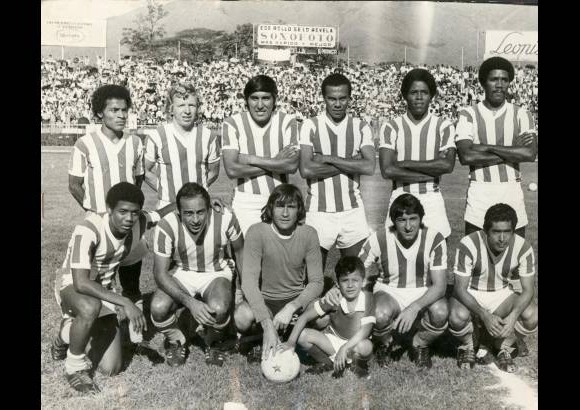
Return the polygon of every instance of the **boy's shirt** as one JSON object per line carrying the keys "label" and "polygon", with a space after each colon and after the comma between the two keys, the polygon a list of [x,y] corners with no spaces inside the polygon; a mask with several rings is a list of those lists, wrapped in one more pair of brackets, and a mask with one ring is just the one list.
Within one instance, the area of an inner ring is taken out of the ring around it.
{"label": "boy's shirt", "polygon": [[340,306],[330,305],[319,300],[315,302],[314,307],[319,316],[323,316],[329,313],[330,319],[330,324],[327,330],[344,339],[349,339],[364,325],[370,323],[376,323],[376,319],[372,313],[372,293],[361,291],[357,298],[354,310],[350,311],[348,307],[347,300],[342,296],[340,300]]}

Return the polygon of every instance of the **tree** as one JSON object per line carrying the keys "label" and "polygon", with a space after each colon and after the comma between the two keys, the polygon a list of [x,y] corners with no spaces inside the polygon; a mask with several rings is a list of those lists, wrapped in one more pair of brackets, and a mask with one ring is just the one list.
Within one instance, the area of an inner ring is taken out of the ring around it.
{"label": "tree", "polygon": [[165,36],[165,30],[160,21],[169,14],[164,9],[162,5],[157,3],[157,0],[147,0],[147,10],[146,15],[142,13],[133,20],[137,28],[124,28],[121,43],[129,45],[132,52],[142,56],[153,57],[154,43]]}

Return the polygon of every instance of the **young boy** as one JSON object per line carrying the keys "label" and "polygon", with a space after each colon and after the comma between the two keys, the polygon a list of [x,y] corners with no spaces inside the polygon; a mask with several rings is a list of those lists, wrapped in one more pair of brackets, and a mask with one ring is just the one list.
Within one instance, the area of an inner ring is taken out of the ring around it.
{"label": "young boy", "polygon": [[[326,371],[334,370],[333,377],[341,377],[347,365],[352,363],[354,373],[361,377],[368,378],[368,361],[372,352],[372,344],[368,338],[376,321],[372,313],[372,295],[368,292],[361,292],[365,274],[365,268],[359,257],[345,256],[340,258],[335,268],[337,282],[341,295],[339,306],[330,305],[319,300],[312,304],[307,309],[298,319],[286,343],[282,344],[279,350],[294,349],[297,343],[309,353],[319,363],[306,371],[316,375]],[[330,323],[323,331],[308,328],[304,329],[307,323],[315,318],[329,315]]]}

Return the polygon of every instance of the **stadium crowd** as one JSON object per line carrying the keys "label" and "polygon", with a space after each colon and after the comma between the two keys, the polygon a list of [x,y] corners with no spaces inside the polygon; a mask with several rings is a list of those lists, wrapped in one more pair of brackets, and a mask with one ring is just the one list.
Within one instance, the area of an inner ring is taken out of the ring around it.
{"label": "stadium crowd", "polygon": [[[284,66],[264,66],[245,61],[236,62],[220,61],[191,64],[185,61],[171,60],[160,62],[138,58],[123,58],[119,64],[112,60],[97,59],[96,65],[90,65],[87,57],[59,61],[49,57],[41,59],[41,120],[43,124],[62,124],[66,125],[92,121],[90,111],[90,96],[95,89],[104,84],[118,84],[126,86],[130,91],[134,101],[133,118],[129,118],[129,128],[158,123],[166,118],[164,97],[171,84],[184,79],[194,81],[202,100],[201,114],[204,122],[218,124],[225,118],[244,109],[244,100],[241,91],[248,79],[257,74],[265,74],[274,78],[279,86],[280,97],[277,102],[278,108],[289,113],[296,113],[300,121],[324,111],[324,102],[319,91],[322,80],[335,69],[328,67],[315,67],[298,64],[294,67]],[[353,114],[361,116],[371,124],[376,126],[405,112],[405,105],[397,87],[402,78],[413,66],[400,63],[371,66],[359,62],[338,69],[354,83],[351,108]],[[439,65],[426,67],[434,76],[439,86],[438,97],[433,100],[430,111],[456,121],[458,108],[483,100],[483,90],[478,82],[476,68],[468,67],[463,71],[452,66]],[[531,111],[537,120],[538,90],[538,69],[530,66],[516,68],[516,76],[509,89],[508,100]]]}

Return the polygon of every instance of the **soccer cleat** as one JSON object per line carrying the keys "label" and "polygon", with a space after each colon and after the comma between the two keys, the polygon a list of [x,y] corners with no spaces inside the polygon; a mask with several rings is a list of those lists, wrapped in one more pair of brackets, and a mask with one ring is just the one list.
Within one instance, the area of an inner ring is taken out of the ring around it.
{"label": "soccer cleat", "polygon": [[525,357],[529,355],[529,350],[527,345],[523,339],[517,338],[514,346],[516,350],[517,353],[515,355],[519,357]]}
{"label": "soccer cleat", "polygon": [[165,353],[166,359],[167,364],[172,367],[180,366],[185,363],[188,351],[187,347],[183,345],[179,342],[173,343],[166,342],[165,349],[166,349]]}
{"label": "soccer cleat", "polygon": [[[322,374],[326,372],[329,372],[334,370],[334,366],[332,364],[324,363],[317,363],[317,364],[309,368],[305,371],[305,373],[310,374],[314,374],[318,375]],[[336,377],[333,372],[333,377],[337,378]]]}
{"label": "soccer cleat", "polygon": [[256,363],[261,362],[262,358],[262,346],[260,345],[256,345],[252,347],[252,349],[248,352],[247,357],[247,362],[250,363]]}
{"label": "soccer cleat", "polygon": [[70,386],[77,391],[84,393],[96,393],[100,392],[100,390],[91,377],[88,369],[84,369],[70,374],[65,374],[67,380]]}
{"label": "soccer cleat", "polygon": [[151,345],[148,341],[143,341],[135,345],[134,355],[141,355],[146,357],[150,360],[153,365],[156,365],[164,362],[163,358]]}
{"label": "soccer cleat", "polygon": [[205,351],[205,361],[207,365],[213,365],[221,367],[223,365],[225,358],[223,352],[218,350],[214,348],[207,347]]}
{"label": "soccer cleat", "polygon": [[59,333],[53,340],[51,347],[51,356],[53,360],[58,361],[64,360],[67,356],[67,352],[69,345],[64,342],[61,337]]}
{"label": "soccer cleat", "polygon": [[493,361],[493,357],[491,353],[485,347],[481,346],[477,351],[476,356],[476,363],[480,365],[488,365],[492,363]]}
{"label": "soccer cleat", "polygon": [[459,368],[464,369],[472,369],[475,364],[475,354],[473,348],[463,348],[459,347],[457,353],[457,364]]}
{"label": "soccer cleat", "polygon": [[499,369],[509,373],[514,373],[517,369],[517,367],[513,361],[512,357],[509,351],[505,349],[501,349],[497,355],[497,365]]}
{"label": "soccer cleat", "polygon": [[420,368],[432,368],[432,361],[430,356],[429,347],[421,347],[413,346],[411,349],[413,358],[416,364]]}
{"label": "soccer cleat", "polygon": [[364,360],[355,358],[352,365],[351,369],[354,374],[358,377],[364,379],[368,379],[370,378],[369,371],[369,367],[368,360]]}
{"label": "soccer cleat", "polygon": [[385,345],[381,343],[377,343],[375,346],[375,353],[376,359],[378,366],[383,367],[387,367],[392,361],[391,355],[393,343],[388,344],[390,345]]}

